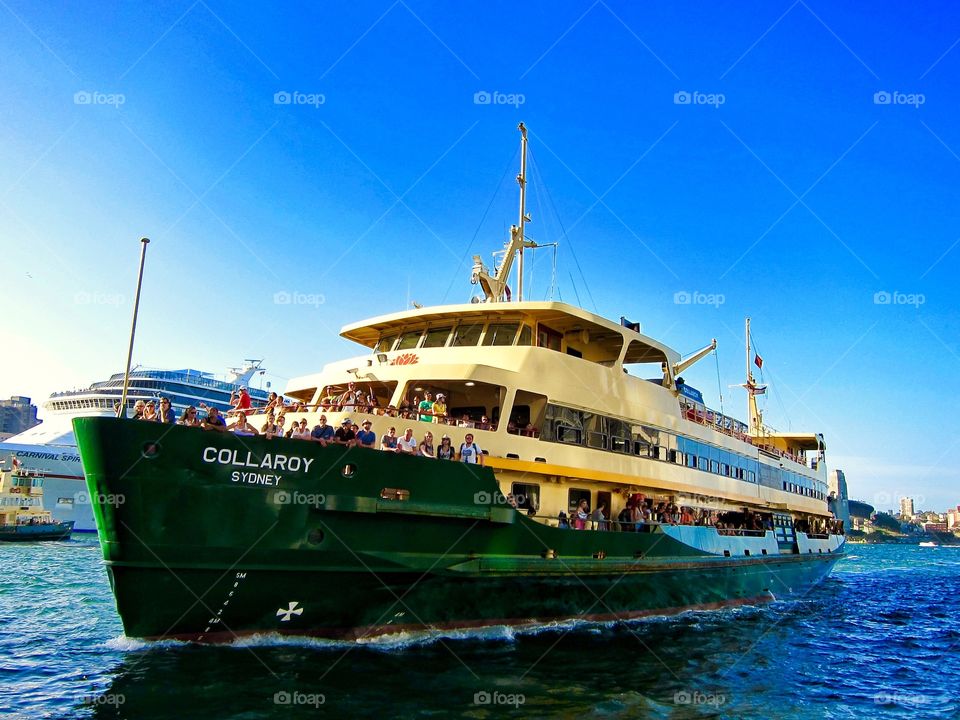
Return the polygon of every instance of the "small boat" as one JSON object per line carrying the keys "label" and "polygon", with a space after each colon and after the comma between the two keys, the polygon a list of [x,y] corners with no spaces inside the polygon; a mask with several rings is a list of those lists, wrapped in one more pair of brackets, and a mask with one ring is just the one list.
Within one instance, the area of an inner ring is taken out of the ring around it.
{"label": "small boat", "polygon": [[49,540],[69,540],[75,523],[73,521],[61,522],[54,521],[50,512],[43,509],[42,497],[43,493],[43,475],[21,467],[16,457],[12,455],[0,462],[0,542],[27,542]]}
{"label": "small boat", "polygon": [[919,543],[919,547],[939,547],[939,543],[931,541],[923,541]]}

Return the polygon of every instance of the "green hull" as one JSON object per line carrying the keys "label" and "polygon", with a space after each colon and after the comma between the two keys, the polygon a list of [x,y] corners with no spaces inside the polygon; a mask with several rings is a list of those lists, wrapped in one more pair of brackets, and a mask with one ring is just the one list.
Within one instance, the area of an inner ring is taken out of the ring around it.
{"label": "green hull", "polygon": [[[805,589],[824,578],[842,553],[729,557],[706,553],[658,531],[640,533],[563,530],[535,522],[506,504],[490,468],[284,439],[252,438],[111,418],[78,418],[74,424],[106,564],[126,634],[133,637],[169,637],[212,642],[263,632],[349,637],[411,629],[453,628],[500,624],[522,625],[575,618],[617,619],[758,602]],[[384,489],[409,491],[409,499],[383,499]]]}

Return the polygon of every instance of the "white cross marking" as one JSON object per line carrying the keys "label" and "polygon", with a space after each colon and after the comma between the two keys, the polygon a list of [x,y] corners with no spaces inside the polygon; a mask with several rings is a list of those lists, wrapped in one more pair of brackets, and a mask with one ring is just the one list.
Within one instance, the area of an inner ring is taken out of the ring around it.
{"label": "white cross marking", "polygon": [[293,615],[301,615],[304,610],[302,607],[296,607],[300,604],[295,601],[288,603],[288,607],[285,611],[283,608],[278,609],[276,615],[281,618],[282,622],[290,621]]}

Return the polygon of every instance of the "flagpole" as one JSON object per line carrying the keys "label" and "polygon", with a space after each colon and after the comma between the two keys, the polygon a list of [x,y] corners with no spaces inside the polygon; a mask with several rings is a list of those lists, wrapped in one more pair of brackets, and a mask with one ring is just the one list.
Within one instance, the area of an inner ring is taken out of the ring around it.
{"label": "flagpole", "polygon": [[150,242],[149,238],[144,237],[139,241],[142,243],[138,277],[130,335],[124,380],[120,405],[117,411],[117,417],[127,417],[127,399],[134,342],[145,261],[145,257],[147,246]]}

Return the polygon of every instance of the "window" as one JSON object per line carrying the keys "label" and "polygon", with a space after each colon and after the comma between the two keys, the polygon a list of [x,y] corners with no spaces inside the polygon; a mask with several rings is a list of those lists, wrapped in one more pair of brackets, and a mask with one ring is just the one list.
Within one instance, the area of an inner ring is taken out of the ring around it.
{"label": "window", "polygon": [[702,471],[708,471],[709,467],[709,461],[706,457],[700,456],[697,459],[698,463],[697,468]]}
{"label": "window", "polygon": [[589,490],[576,488],[571,488],[568,492],[568,515],[572,516],[579,504],[581,500],[586,499],[589,508],[591,508],[591,493]]}
{"label": "window", "polygon": [[483,325],[481,324],[469,324],[458,326],[454,334],[452,345],[456,347],[471,346],[477,345]]}
{"label": "window", "polygon": [[518,483],[512,483],[512,495],[518,509],[539,511],[539,502],[540,486],[536,484]]}
{"label": "window", "polygon": [[719,473],[719,462],[716,460],[711,460],[710,463],[710,472],[715,473]]}
{"label": "window", "polygon": [[417,330],[415,331],[409,331],[402,334],[396,347],[395,350],[407,350],[416,348],[423,331],[421,330]]}
{"label": "window", "polygon": [[387,352],[391,350],[394,343],[398,336],[394,334],[381,336],[374,350],[375,353]]}
{"label": "window", "polygon": [[557,332],[543,325],[539,325],[537,333],[537,342],[538,346],[557,351],[561,350],[561,344],[562,336]]}
{"label": "window", "polygon": [[532,329],[526,325],[520,327],[520,333],[517,342],[517,346],[528,346],[532,345]]}
{"label": "window", "polygon": [[511,346],[517,333],[518,323],[491,323],[488,327],[482,343],[485,346]]}
{"label": "window", "polygon": [[587,436],[588,438],[588,446],[592,448],[602,449],[606,449],[607,445],[607,435],[604,433],[594,431],[590,431]]}
{"label": "window", "polygon": [[444,347],[446,344],[452,327],[444,327],[442,328],[434,328],[428,329],[422,347],[426,348],[439,347]]}

